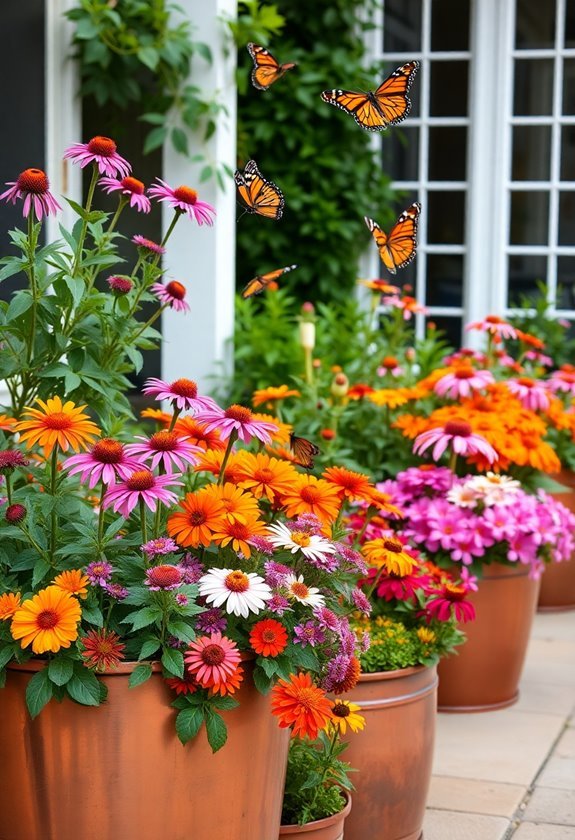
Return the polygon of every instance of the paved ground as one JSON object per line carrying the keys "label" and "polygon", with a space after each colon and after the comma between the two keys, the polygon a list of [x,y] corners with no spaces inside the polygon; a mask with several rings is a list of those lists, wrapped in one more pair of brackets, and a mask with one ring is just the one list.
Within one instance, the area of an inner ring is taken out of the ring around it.
{"label": "paved ground", "polygon": [[518,703],[509,709],[473,715],[439,714],[433,776],[424,831],[424,840],[571,840],[575,840],[575,612],[537,615],[532,635]]}

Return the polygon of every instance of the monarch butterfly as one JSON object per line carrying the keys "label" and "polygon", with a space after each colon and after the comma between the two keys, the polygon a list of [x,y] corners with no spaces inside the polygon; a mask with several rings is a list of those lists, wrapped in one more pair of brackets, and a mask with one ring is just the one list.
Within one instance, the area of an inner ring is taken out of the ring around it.
{"label": "monarch butterfly", "polygon": [[294,462],[309,470],[313,468],[314,464],[314,457],[320,453],[320,449],[313,443],[307,439],[290,433],[289,443],[291,452],[295,457]]}
{"label": "monarch butterfly", "polygon": [[363,217],[378,247],[380,256],[385,266],[391,274],[395,274],[398,268],[402,268],[411,262],[416,254],[416,240],[418,219],[421,209],[420,203],[415,203],[401,213],[396,223],[387,236],[379,225],[369,217]]}
{"label": "monarch butterfly", "polygon": [[370,131],[380,131],[386,129],[388,125],[398,124],[406,118],[411,108],[411,102],[407,96],[414,77],[420,65],[418,61],[412,61],[396,69],[376,90],[365,93],[334,89],[322,92],[321,96],[324,101],[337,107],[352,115],[359,126]]}
{"label": "monarch butterfly", "polygon": [[258,275],[251,280],[249,282],[242,291],[242,297],[245,299],[260,293],[273,281],[277,279],[284,274],[290,272],[298,267],[294,264],[262,275]]}
{"label": "monarch butterfly", "polygon": [[243,172],[236,170],[234,177],[241,198],[246,207],[246,212],[260,215],[276,220],[281,218],[285,204],[283,194],[274,183],[265,179],[259,171],[257,164],[254,160],[250,160],[246,165]]}
{"label": "monarch butterfly", "polygon": [[247,48],[254,62],[254,67],[251,74],[252,85],[259,90],[266,90],[289,70],[295,67],[295,63],[280,64],[268,50],[254,43],[248,43]]}

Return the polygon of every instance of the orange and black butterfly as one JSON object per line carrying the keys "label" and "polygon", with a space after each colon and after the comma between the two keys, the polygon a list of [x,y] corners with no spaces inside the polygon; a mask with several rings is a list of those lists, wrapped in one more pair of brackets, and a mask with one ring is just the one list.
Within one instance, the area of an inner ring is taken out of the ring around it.
{"label": "orange and black butterfly", "polygon": [[248,43],[247,48],[254,62],[254,67],[251,74],[252,85],[259,90],[266,90],[289,70],[295,67],[295,63],[280,64],[270,52],[265,48],[253,43]]}
{"label": "orange and black butterfly", "polygon": [[411,262],[416,254],[416,241],[418,220],[421,209],[420,203],[415,203],[401,213],[396,223],[387,236],[375,221],[368,217],[363,217],[378,247],[380,256],[385,266],[391,274],[395,274],[398,268],[402,268]]}
{"label": "orange and black butterfly", "polygon": [[320,453],[320,449],[313,443],[307,439],[290,433],[289,443],[291,451],[294,457],[294,462],[303,467],[309,470],[313,468],[314,464],[314,458]]}
{"label": "orange and black butterfly", "polygon": [[297,265],[294,264],[262,275],[258,275],[251,280],[249,282],[242,291],[242,296],[244,299],[260,293],[273,281],[277,280],[280,276],[297,268]]}
{"label": "orange and black butterfly", "polygon": [[234,177],[239,193],[248,213],[256,214],[276,220],[281,218],[285,204],[282,192],[274,183],[265,179],[261,174],[255,161],[251,159],[246,165],[243,172],[236,170]]}
{"label": "orange and black butterfly", "polygon": [[386,129],[388,125],[394,125],[403,121],[409,114],[411,107],[411,102],[407,95],[419,66],[419,61],[412,61],[396,69],[375,91],[363,92],[357,92],[335,89],[323,92],[321,96],[324,101],[337,107],[352,115],[359,126],[370,131],[380,131]]}

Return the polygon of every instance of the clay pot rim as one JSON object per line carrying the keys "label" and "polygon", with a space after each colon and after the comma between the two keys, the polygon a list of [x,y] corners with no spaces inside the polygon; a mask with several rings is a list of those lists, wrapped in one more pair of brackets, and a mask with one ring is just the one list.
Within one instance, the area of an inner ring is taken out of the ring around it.
{"label": "clay pot rim", "polygon": [[[139,665],[151,665],[152,673],[162,673],[162,663],[158,661],[139,660],[141,661],[128,661],[120,662],[117,667],[94,671],[92,672],[97,676],[104,676],[109,677],[130,675]],[[33,658],[23,663],[9,662],[6,666],[7,670],[14,671],[35,673],[40,671],[48,664],[50,660],[46,659]],[[255,658],[255,654],[248,652],[241,652],[241,662],[253,661]]]}
{"label": "clay pot rim", "polygon": [[[519,561],[498,562],[483,564],[482,574],[478,581],[479,585],[483,580],[503,579],[507,577],[520,577],[529,576],[531,571],[531,565],[522,563]],[[491,570],[495,574],[488,574]]]}
{"label": "clay pot rim", "polygon": [[304,833],[308,831],[323,829],[335,824],[339,820],[348,816],[351,810],[352,804],[352,799],[351,795],[348,791],[342,790],[341,793],[347,800],[346,804],[342,810],[328,817],[310,822],[302,825],[298,824],[281,824],[280,829],[282,835]]}
{"label": "clay pot rim", "polygon": [[389,671],[365,672],[360,673],[359,682],[363,682],[387,680],[397,679],[421,672],[436,666],[433,665],[417,665],[415,666],[411,666],[401,669],[397,669]]}

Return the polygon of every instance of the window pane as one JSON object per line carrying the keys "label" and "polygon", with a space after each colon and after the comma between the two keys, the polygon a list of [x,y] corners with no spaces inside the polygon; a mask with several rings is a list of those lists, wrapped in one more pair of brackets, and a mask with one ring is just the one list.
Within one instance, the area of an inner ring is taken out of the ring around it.
{"label": "window pane", "polygon": [[513,131],[512,180],[516,181],[527,180],[550,180],[551,126],[514,126]]}
{"label": "window pane", "polygon": [[541,191],[524,191],[520,192],[512,192],[511,199],[511,217],[510,244],[547,245],[548,239],[549,193]]}
{"label": "window pane", "polygon": [[434,323],[437,329],[442,331],[446,339],[453,348],[460,348],[462,341],[462,321],[461,317],[436,316],[433,315],[426,319],[426,324]]}
{"label": "window pane", "polygon": [[550,48],[555,46],[555,0],[546,0],[542,2],[538,0],[516,0],[516,36],[515,41],[517,49],[536,48]]}
{"label": "window pane", "polygon": [[561,157],[560,180],[564,181],[575,180],[575,126],[563,126],[561,130]]}
{"label": "window pane", "polygon": [[392,132],[388,131],[382,139],[382,162],[383,170],[395,181],[418,180],[419,176],[418,156],[419,152],[419,128],[399,127]]}
{"label": "window pane", "polygon": [[429,136],[428,179],[432,181],[457,180],[466,180],[467,146],[467,127],[429,127]]}
{"label": "window pane", "polygon": [[430,116],[466,116],[468,112],[468,61],[432,61],[431,66],[430,93]]}
{"label": "window pane", "polygon": [[575,60],[571,59],[565,59],[564,64],[563,94],[562,114],[571,115],[575,114]]}
{"label": "window pane", "polygon": [[565,37],[564,44],[565,48],[575,48],[575,4],[567,1],[565,9]]}
{"label": "window pane", "polygon": [[523,59],[515,61],[514,100],[513,115],[552,115],[553,80],[554,76],[553,60],[549,59]]}
{"label": "window pane", "polygon": [[466,193],[462,191],[429,191],[427,202],[428,234],[427,242],[435,244],[463,244],[464,240],[465,210]]}
{"label": "window pane", "polygon": [[569,192],[565,191],[559,193],[559,225],[558,244],[571,246],[575,245],[575,192]]}
{"label": "window pane", "polygon": [[429,306],[462,306],[463,275],[463,255],[455,255],[429,254],[427,258],[427,297],[425,303]]}
{"label": "window pane", "polygon": [[509,257],[508,270],[508,306],[517,306],[521,304],[523,296],[527,295],[533,298],[539,297],[538,282],[547,280],[547,257],[540,255],[513,255]]}
{"label": "window pane", "polygon": [[567,257],[561,256],[557,258],[557,285],[558,289],[557,304],[557,308],[575,310],[575,257]]}
{"label": "window pane", "polygon": [[384,9],[384,51],[397,52],[416,52],[421,50],[421,40],[422,0],[385,0]]}
{"label": "window pane", "polygon": [[432,22],[431,43],[431,51],[452,50],[469,50],[469,0],[435,0],[431,5]]}

